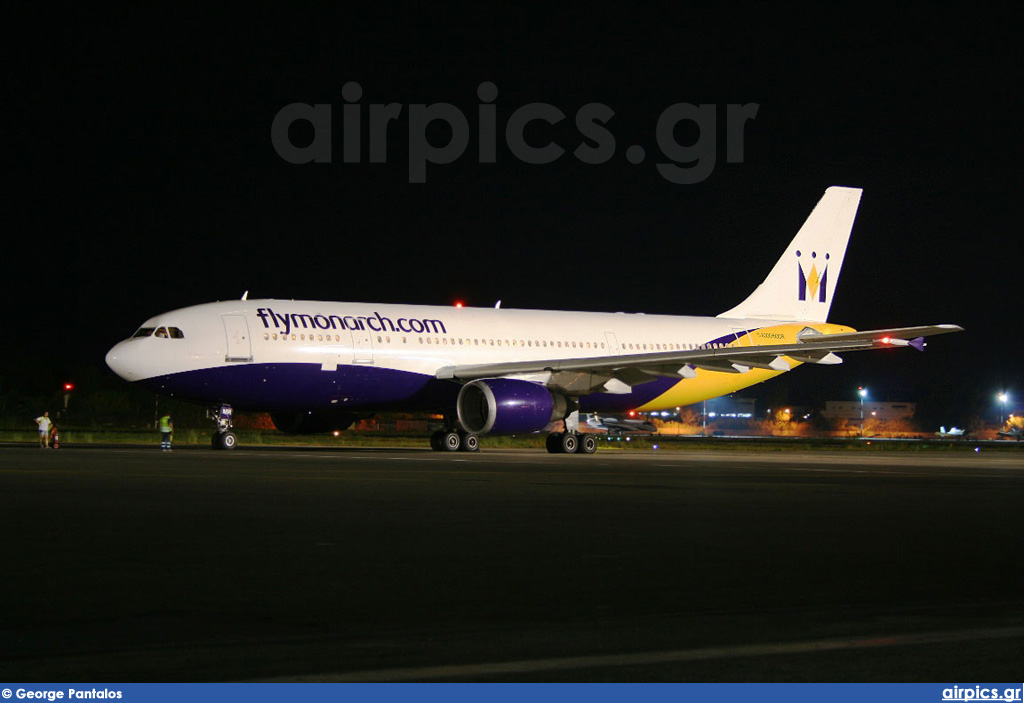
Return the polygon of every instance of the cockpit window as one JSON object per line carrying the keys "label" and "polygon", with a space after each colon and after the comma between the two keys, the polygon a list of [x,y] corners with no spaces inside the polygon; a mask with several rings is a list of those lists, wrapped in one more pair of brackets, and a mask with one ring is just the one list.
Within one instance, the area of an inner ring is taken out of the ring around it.
{"label": "cockpit window", "polygon": [[154,337],[161,338],[184,339],[184,334],[180,329],[175,327],[161,327],[156,329]]}
{"label": "cockpit window", "polygon": [[151,327],[145,327],[139,329],[131,338],[143,338],[153,336],[164,339],[183,339],[185,335],[180,328],[174,327],[161,327],[157,328]]}

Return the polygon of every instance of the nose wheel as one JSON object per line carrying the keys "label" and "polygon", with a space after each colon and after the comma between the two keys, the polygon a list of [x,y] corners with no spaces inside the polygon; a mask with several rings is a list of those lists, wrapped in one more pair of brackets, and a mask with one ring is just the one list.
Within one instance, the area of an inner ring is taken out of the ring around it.
{"label": "nose wheel", "polygon": [[212,437],[211,445],[214,450],[227,450],[234,449],[237,445],[237,437],[232,431],[226,431],[224,432],[215,432]]}

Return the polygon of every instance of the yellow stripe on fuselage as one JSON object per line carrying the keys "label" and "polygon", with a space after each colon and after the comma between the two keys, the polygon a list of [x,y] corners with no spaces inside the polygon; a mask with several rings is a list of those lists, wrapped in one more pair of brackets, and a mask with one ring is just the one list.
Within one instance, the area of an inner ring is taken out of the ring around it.
{"label": "yellow stripe on fuselage", "polygon": [[[636,409],[640,411],[662,410],[691,404],[728,394],[770,379],[786,372],[763,369],[751,369],[745,373],[730,373],[697,369],[695,378],[681,380],[664,393]],[[797,343],[797,333],[809,327],[825,334],[834,334],[856,331],[851,327],[827,323],[796,323],[760,328],[745,334],[727,347],[746,347]],[[803,363],[784,357],[793,369]]]}

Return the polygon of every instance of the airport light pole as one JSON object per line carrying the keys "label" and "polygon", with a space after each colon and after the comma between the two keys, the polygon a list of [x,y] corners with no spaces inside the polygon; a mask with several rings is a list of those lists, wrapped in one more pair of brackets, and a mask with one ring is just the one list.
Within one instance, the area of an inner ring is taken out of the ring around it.
{"label": "airport light pole", "polygon": [[1005,392],[1000,392],[997,396],[997,398],[1000,403],[1000,425],[1002,425],[1004,420],[1003,420],[1005,413],[1005,405],[1009,398],[1008,393],[1004,391]]}
{"label": "airport light pole", "polygon": [[858,388],[858,393],[860,400],[860,435],[862,439],[864,436],[864,399],[867,394],[867,389],[862,386]]}
{"label": "airport light pole", "polygon": [[74,384],[69,382],[63,385],[64,415],[62,419],[65,423],[69,422],[69,401],[71,392],[74,388]]}

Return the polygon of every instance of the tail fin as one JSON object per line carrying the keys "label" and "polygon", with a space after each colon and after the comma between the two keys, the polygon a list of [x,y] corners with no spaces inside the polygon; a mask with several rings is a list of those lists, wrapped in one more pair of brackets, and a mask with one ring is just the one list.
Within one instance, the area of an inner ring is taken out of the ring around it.
{"label": "tail fin", "polygon": [[782,256],[767,277],[744,302],[718,316],[722,318],[760,318],[764,319],[825,322],[827,318],[862,192],[862,189],[834,186],[828,188]]}

